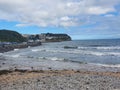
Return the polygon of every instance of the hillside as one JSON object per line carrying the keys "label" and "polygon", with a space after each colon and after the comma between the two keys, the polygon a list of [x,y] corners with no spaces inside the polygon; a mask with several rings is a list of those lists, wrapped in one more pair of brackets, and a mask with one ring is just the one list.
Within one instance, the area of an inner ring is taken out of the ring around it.
{"label": "hillside", "polygon": [[27,40],[22,36],[22,35],[15,31],[7,30],[0,30],[0,41],[3,42],[23,42]]}

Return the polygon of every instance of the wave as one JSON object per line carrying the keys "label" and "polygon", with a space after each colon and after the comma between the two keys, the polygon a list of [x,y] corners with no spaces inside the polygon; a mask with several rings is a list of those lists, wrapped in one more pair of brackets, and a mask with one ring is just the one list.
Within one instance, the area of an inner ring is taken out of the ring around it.
{"label": "wave", "polygon": [[78,49],[87,50],[87,49],[91,49],[104,50],[120,50],[120,47],[118,46],[114,47],[112,46],[110,47],[78,47]]}
{"label": "wave", "polygon": [[120,56],[120,53],[118,52],[102,52],[96,51],[92,51],[78,50],[70,50],[72,51],[68,50],[70,51],[58,51],[60,52],[69,53],[78,54],[85,55],[89,55],[102,56]]}
{"label": "wave", "polygon": [[90,47],[99,47],[108,46],[110,45],[102,45],[94,44],[92,45],[87,45]]}
{"label": "wave", "polygon": [[85,52],[83,53],[89,55],[102,56],[118,56],[119,58],[120,54],[120,53],[114,52],[100,52],[88,51],[89,52]]}
{"label": "wave", "polygon": [[78,47],[79,50],[83,50],[94,49],[93,47]]}
{"label": "wave", "polygon": [[120,53],[114,52],[101,52],[89,51],[85,51],[87,52],[83,52],[83,54],[88,55],[103,56],[120,56]]}
{"label": "wave", "polygon": [[95,65],[96,65],[104,67],[108,67],[119,68],[120,66],[120,64],[116,64],[114,65],[110,64],[112,65],[108,64],[102,64],[96,63],[98,64],[94,63],[90,63],[88,64]]}
{"label": "wave", "polygon": [[3,53],[0,53],[0,55],[3,55]]}
{"label": "wave", "polygon": [[8,57],[18,58],[20,55],[18,54],[14,54],[16,55],[4,55]]}
{"label": "wave", "polygon": [[49,60],[54,61],[69,62],[74,63],[87,64],[86,62],[76,61],[71,60],[64,58],[52,57],[39,57],[39,59]]}
{"label": "wave", "polygon": [[55,57],[38,57],[38,59],[50,60],[55,61],[68,61],[68,59]]}
{"label": "wave", "polygon": [[37,58],[46,60],[57,61],[61,61],[66,62],[77,63],[86,64],[86,62],[76,61],[70,60],[65,58],[53,57],[39,57]]}
{"label": "wave", "polygon": [[[24,55],[20,55],[21,57],[34,59],[41,60],[45,60],[58,61],[67,61],[69,59],[55,57],[43,57],[31,56]],[[16,56],[15,54],[14,58]]]}
{"label": "wave", "polygon": [[46,49],[42,49],[40,50],[33,50],[33,52],[41,51],[55,53],[63,53],[67,54],[65,53],[72,54],[76,54],[85,55],[89,55],[102,56],[120,56],[120,53],[118,52],[107,52],[93,51],[87,50],[73,49],[75,50],[71,49],[73,50],[69,49],[65,50],[67,49],[63,50],[65,49],[48,49],[44,50]]}
{"label": "wave", "polygon": [[113,47],[114,46],[110,47],[96,47],[96,49],[101,50],[101,49],[104,50],[120,50],[120,47],[119,46]]}
{"label": "wave", "polygon": [[18,49],[14,49],[14,51],[20,50]]}
{"label": "wave", "polygon": [[36,52],[40,50],[37,49],[33,49],[30,51]]}
{"label": "wave", "polygon": [[48,60],[57,61],[66,61],[68,60],[64,58],[52,57],[47,57]]}
{"label": "wave", "polygon": [[31,51],[35,52],[42,51],[47,51],[44,49],[32,49]]}

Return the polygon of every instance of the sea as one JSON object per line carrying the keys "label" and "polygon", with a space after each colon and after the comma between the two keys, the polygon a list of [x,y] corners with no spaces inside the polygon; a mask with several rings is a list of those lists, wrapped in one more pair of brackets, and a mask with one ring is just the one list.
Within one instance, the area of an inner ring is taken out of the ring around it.
{"label": "sea", "polygon": [[84,63],[89,64],[106,65],[120,65],[120,39],[103,39],[99,40],[95,39],[97,40],[76,40],[60,42],[56,42],[42,43],[42,45],[41,46],[33,47],[29,47],[25,49],[16,49],[13,51],[9,51],[11,52],[4,53],[4,56],[8,56],[14,58],[21,59],[28,58],[28,60],[31,59],[34,61],[34,59],[37,60],[43,60],[56,61],[69,62]]}

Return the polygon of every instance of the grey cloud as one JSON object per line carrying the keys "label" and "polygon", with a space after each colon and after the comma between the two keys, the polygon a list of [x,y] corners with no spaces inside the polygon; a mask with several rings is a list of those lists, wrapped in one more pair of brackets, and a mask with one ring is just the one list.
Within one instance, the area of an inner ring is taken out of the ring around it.
{"label": "grey cloud", "polygon": [[[17,21],[21,23],[15,26],[35,25],[40,27],[55,26],[68,27],[73,26],[77,26],[88,23],[89,22],[88,19],[85,19],[89,16],[96,15],[105,14],[109,12],[113,12],[117,10],[113,7],[116,5],[120,2],[119,0],[82,0],[33,0],[0,0],[0,15],[1,15],[0,19],[2,19],[10,21]],[[78,16],[87,16],[83,18]]]}

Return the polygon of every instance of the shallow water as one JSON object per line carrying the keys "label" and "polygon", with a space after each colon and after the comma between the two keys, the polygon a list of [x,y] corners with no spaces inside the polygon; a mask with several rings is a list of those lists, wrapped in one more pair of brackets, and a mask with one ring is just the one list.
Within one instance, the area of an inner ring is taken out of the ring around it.
{"label": "shallow water", "polygon": [[[13,51],[5,53],[3,55],[9,58],[16,59],[16,58],[23,59],[25,58],[35,60],[42,60],[59,61],[75,62],[84,63],[90,63],[102,65],[102,64],[107,65],[114,65],[119,66],[120,62],[120,40],[118,39],[113,39],[111,40],[81,40],[71,41],[63,42],[47,43],[43,43],[42,46],[35,47],[24,49],[18,50],[16,49]],[[64,48],[65,46],[70,47],[70,48]],[[73,47],[78,47],[76,48],[72,48]]]}

